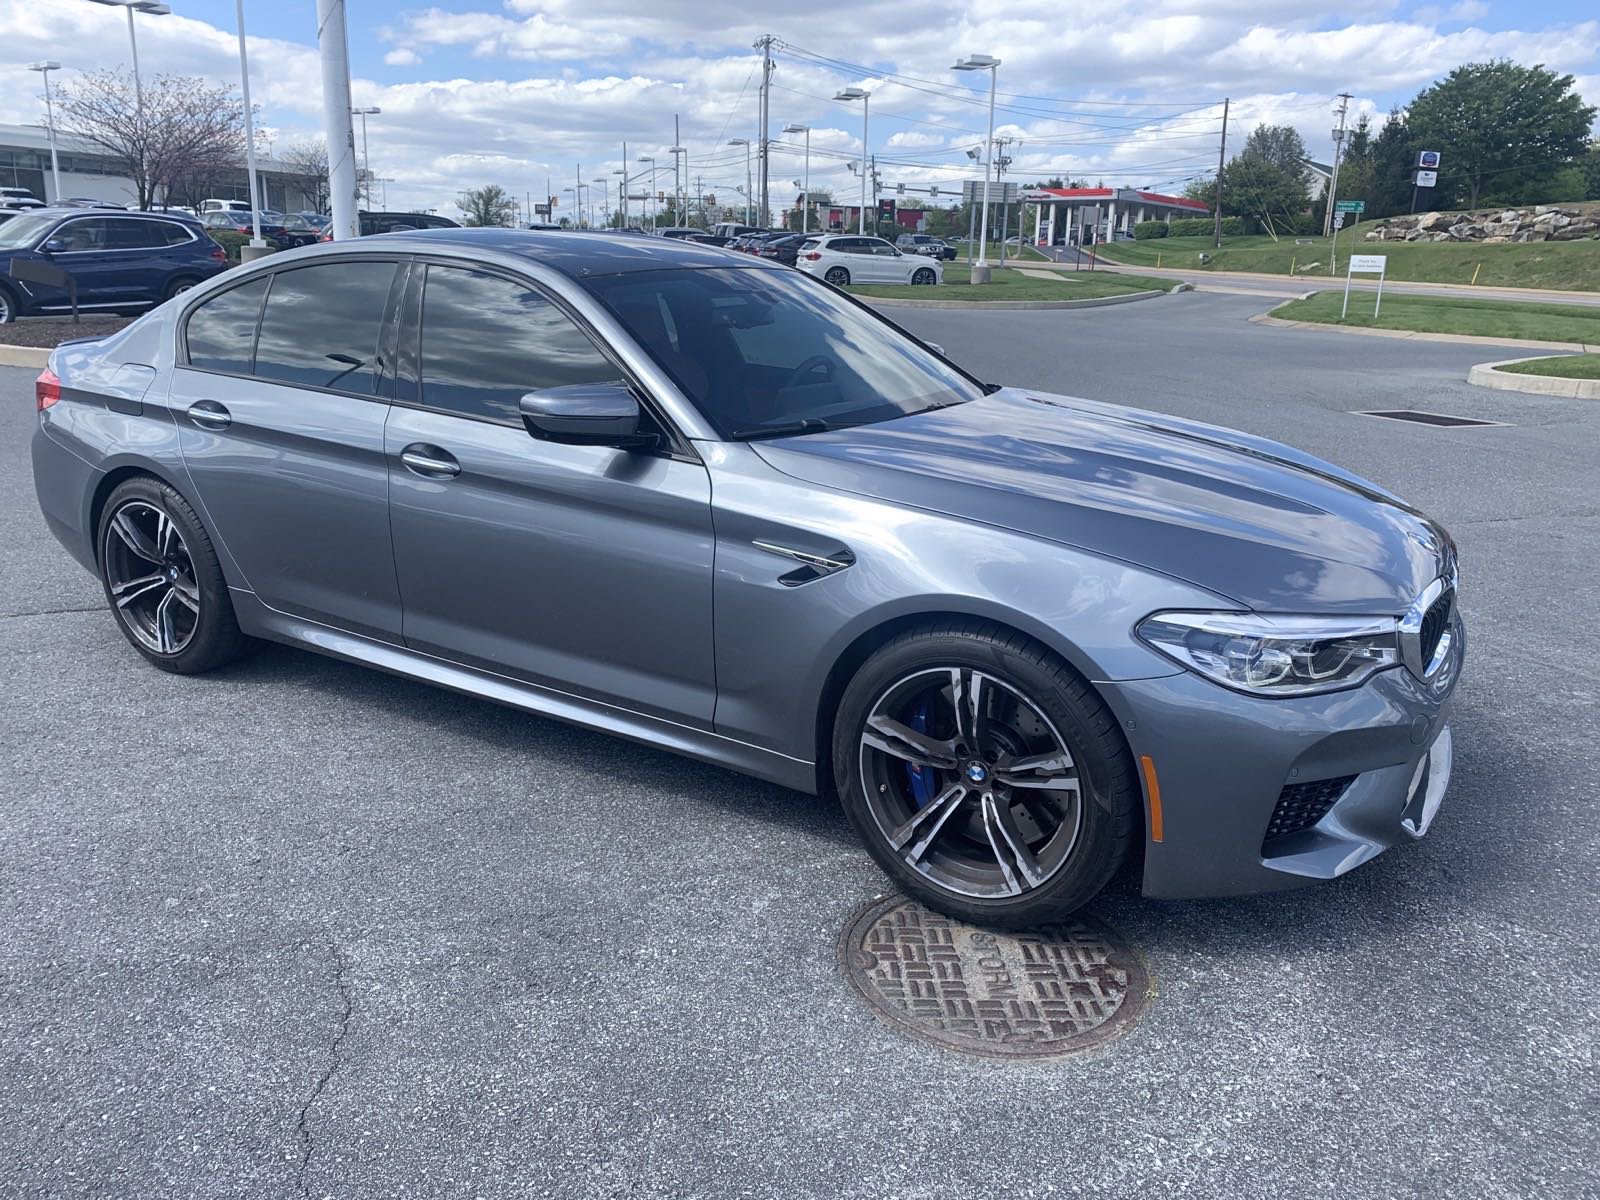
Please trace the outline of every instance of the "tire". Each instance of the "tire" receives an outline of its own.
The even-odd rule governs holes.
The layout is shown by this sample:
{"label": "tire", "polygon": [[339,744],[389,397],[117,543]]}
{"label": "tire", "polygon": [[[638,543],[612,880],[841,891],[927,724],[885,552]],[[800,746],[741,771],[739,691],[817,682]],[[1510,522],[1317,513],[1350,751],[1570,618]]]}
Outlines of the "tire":
{"label": "tire", "polygon": [[[1071,667],[1033,640],[983,621],[950,621],[901,634],[875,652],[859,669],[841,696],[833,733],[833,778],[848,818],[874,858],[904,891],[936,910],[974,924],[1020,929],[1057,921],[1091,901],[1128,856],[1141,824],[1142,797],[1130,752],[1114,718],[1094,690]],[[959,694],[977,699],[983,714],[961,726],[952,701]],[[912,761],[932,747],[948,749],[947,765]],[[920,743],[902,742],[883,728],[910,732]]]}
{"label": "tire", "polygon": [[169,301],[196,286],[201,281],[197,278],[184,276],[172,280],[168,285],[163,295],[163,301]]}
{"label": "tire", "polygon": [[135,476],[117,486],[104,504],[97,534],[97,554],[106,600],[124,636],[154,667],[178,674],[196,674],[214,669],[238,658],[246,647],[214,548],[192,508],[176,490],[150,476]]}
{"label": "tire", "polygon": [[918,268],[913,274],[910,282],[914,285],[934,285],[937,281],[936,273],[931,268]]}
{"label": "tire", "polygon": [[824,281],[836,287],[843,287],[848,285],[850,281],[850,275],[848,269],[838,266],[828,268],[824,275]]}
{"label": "tire", "polygon": [[9,324],[16,320],[18,315],[17,301],[9,288],[0,284],[0,324]]}

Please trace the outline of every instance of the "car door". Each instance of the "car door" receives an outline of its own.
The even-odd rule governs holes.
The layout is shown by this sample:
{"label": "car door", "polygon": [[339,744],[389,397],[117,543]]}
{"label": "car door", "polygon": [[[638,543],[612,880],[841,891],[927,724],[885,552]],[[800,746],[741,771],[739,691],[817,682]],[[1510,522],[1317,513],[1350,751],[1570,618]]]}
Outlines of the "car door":
{"label": "car door", "polygon": [[686,447],[650,453],[536,440],[523,426],[517,405],[522,394],[544,387],[622,379],[626,374],[551,296],[524,279],[471,266],[434,261],[414,277],[402,338],[402,374],[385,438],[390,474],[391,524],[408,647],[531,682],[708,728],[714,708],[711,595],[713,538],[708,472]]}
{"label": "car door", "polygon": [[892,283],[905,283],[909,277],[910,271],[906,264],[910,256],[901,254],[887,239],[867,238],[864,253],[871,263],[871,277],[875,282]]}
{"label": "car door", "polygon": [[399,643],[400,611],[390,538],[383,431],[392,383],[393,306],[398,306],[405,269],[398,259],[350,256],[253,276],[238,287],[210,295],[184,315],[170,399],[185,462],[200,506],[236,569],[228,580],[281,612]]}
{"label": "car door", "polygon": [[87,216],[68,219],[55,228],[41,248],[51,263],[71,275],[76,283],[80,307],[109,306],[135,298],[134,288],[130,285],[128,267],[138,253],[114,248],[111,217]]}

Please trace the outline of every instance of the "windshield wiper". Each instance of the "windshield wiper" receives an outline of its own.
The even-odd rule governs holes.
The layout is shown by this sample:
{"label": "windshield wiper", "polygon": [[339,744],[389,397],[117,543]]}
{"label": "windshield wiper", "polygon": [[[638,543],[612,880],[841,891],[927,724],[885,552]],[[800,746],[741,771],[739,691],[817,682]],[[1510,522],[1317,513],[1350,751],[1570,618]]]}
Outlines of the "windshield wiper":
{"label": "windshield wiper", "polygon": [[828,422],[819,418],[809,417],[785,423],[734,431],[730,436],[733,440],[752,440],[828,431],[831,427]]}

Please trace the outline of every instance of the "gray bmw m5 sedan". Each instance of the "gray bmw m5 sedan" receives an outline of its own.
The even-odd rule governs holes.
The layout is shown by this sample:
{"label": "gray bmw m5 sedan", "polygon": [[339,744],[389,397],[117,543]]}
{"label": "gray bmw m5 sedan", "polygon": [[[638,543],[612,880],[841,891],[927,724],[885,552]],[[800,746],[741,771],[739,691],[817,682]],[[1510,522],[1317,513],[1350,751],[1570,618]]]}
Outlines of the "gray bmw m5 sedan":
{"label": "gray bmw m5 sedan", "polygon": [[669,239],[451,228],[283,252],[205,282],[106,339],[63,344],[38,382],[33,461],[39,504],[56,537],[103,582],[109,609],[132,647],[158,669],[189,674],[221,667],[257,638],[285,642],[704,759],[806,792],[836,794],[868,850],[901,888],[957,917],[998,926],[1043,923],[1085,904],[1131,856],[1149,896],[1214,896],[1279,889],[1337,876],[1431,825],[1451,773],[1449,712],[1464,653],[1454,543],[1441,527],[1376,485],[1283,445],[1204,424],[981,380],[852,298],[786,267]]}

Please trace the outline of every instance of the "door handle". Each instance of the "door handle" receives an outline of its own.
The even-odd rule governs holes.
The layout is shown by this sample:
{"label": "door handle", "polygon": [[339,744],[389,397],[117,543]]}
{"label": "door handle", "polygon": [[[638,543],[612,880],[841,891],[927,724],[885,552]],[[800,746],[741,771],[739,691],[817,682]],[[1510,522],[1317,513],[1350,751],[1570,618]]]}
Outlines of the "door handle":
{"label": "door handle", "polygon": [[215,431],[226,429],[231,423],[231,413],[220,403],[210,400],[200,400],[193,404],[186,410],[186,414],[194,424],[202,428]]}
{"label": "door handle", "polygon": [[460,464],[452,455],[436,446],[418,443],[404,447],[400,454],[400,462],[413,473],[426,478],[448,478],[458,476],[461,471]]}

